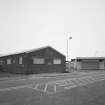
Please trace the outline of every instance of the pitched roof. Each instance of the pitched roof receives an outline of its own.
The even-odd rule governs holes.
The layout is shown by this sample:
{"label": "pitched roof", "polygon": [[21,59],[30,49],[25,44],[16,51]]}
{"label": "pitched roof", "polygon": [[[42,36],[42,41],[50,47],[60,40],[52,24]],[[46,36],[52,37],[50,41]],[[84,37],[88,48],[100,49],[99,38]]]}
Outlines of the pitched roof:
{"label": "pitched roof", "polygon": [[57,52],[58,53],[63,56],[66,56],[54,48],[50,46],[44,46],[46,47],[42,47],[35,49],[27,51],[24,53],[28,53],[37,51],[42,50],[46,48],[50,48]]}
{"label": "pitched roof", "polygon": [[25,51],[13,53],[14,54],[9,54],[1,56],[0,57],[8,56],[12,55],[16,55],[24,53],[26,54],[29,53],[34,52],[45,49],[46,48],[50,48],[59,53],[60,55],[65,56],[65,55],[55,49],[50,46],[46,46],[38,48]]}

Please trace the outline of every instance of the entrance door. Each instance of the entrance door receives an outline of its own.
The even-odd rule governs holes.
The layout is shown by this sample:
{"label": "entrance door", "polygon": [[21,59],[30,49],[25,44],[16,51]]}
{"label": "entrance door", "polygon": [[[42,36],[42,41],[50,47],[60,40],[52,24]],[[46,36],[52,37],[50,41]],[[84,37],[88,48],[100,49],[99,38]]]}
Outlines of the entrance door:
{"label": "entrance door", "polygon": [[53,65],[52,59],[46,59],[45,64],[46,66],[45,71],[46,73],[50,73],[54,71],[52,70],[53,68],[52,69]]}

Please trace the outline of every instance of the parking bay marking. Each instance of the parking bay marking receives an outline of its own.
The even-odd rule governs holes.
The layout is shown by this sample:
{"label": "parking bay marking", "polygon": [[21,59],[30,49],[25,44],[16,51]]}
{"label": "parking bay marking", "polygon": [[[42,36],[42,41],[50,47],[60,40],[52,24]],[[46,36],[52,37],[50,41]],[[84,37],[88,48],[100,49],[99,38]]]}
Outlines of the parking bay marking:
{"label": "parking bay marking", "polygon": [[[87,85],[87,84],[95,82],[98,78],[99,79],[98,77],[97,79],[92,77],[93,76],[88,76],[86,77],[77,78],[73,79],[75,78],[71,79],[59,80],[57,81],[49,82],[45,84],[38,84],[34,86],[36,87],[32,88],[31,86],[31,88],[36,90],[39,91],[48,93],[53,94],[57,92],[60,92],[58,91],[61,86],[63,90],[64,89],[65,91],[65,89],[69,89],[74,88],[80,86]],[[102,77],[101,81],[103,79]]]}
{"label": "parking bay marking", "polygon": [[[89,77],[87,77],[87,78],[85,77],[85,78],[78,78],[78,79],[76,78],[77,79],[63,80],[63,81],[58,81],[55,83],[57,86],[59,86],[59,87],[64,87],[64,89],[71,89],[71,88],[74,88],[78,86],[82,86],[90,83],[93,82],[93,79]],[[69,82],[68,82],[69,81]],[[67,84],[68,83],[68,84]]]}

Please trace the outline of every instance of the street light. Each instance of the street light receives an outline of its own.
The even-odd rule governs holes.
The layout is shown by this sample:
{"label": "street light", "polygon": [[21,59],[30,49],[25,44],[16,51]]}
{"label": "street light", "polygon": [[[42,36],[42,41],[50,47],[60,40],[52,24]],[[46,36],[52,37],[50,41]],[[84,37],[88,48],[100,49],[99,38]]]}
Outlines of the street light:
{"label": "street light", "polygon": [[67,60],[68,62],[68,57],[69,45],[68,47],[69,43],[69,39],[70,41],[72,39],[71,35],[68,39],[67,37]]}

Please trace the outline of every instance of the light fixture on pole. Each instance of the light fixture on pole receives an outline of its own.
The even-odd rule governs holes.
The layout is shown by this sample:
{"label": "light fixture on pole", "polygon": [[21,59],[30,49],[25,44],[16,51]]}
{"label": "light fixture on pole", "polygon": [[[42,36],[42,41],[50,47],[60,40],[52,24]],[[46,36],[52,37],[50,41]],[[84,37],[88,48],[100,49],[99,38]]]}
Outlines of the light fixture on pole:
{"label": "light fixture on pole", "polygon": [[68,62],[68,57],[69,45],[68,47],[69,43],[69,39],[70,41],[72,39],[71,35],[68,39],[67,37],[67,60]]}

